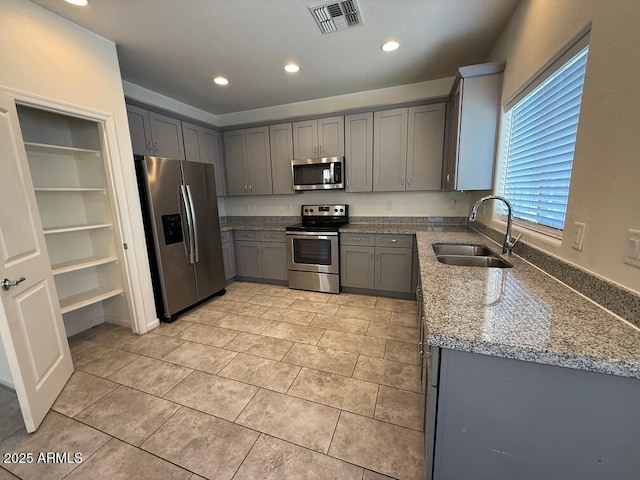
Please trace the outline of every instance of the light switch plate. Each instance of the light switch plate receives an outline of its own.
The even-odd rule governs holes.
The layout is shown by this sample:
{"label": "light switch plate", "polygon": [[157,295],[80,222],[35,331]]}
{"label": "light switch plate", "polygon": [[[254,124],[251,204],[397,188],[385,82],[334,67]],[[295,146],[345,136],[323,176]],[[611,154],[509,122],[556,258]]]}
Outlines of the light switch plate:
{"label": "light switch plate", "polygon": [[576,250],[581,251],[583,247],[584,239],[586,231],[586,224],[581,222],[574,222],[574,234],[571,246]]}
{"label": "light switch plate", "polygon": [[627,250],[624,262],[630,265],[640,268],[640,230],[629,229],[627,239],[628,237]]}

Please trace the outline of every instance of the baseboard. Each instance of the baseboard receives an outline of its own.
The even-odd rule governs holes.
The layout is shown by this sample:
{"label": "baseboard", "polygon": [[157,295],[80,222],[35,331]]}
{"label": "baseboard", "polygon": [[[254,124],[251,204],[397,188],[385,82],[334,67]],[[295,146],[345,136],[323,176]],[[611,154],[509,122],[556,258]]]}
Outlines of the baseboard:
{"label": "baseboard", "polygon": [[105,316],[104,318],[104,322],[110,324],[116,325],[128,328],[131,328],[131,322],[130,320],[117,317]]}
{"label": "baseboard", "polygon": [[267,284],[278,285],[288,286],[288,280],[278,280],[261,278],[247,277],[236,276],[233,281],[243,281],[259,283]]}
{"label": "baseboard", "polygon": [[4,375],[0,376],[0,384],[13,390],[15,390],[15,385],[11,377],[8,377]]}
{"label": "baseboard", "polygon": [[341,291],[345,293],[351,293],[383,297],[402,299],[414,300],[416,299],[415,294],[411,293],[397,292],[374,290],[349,287],[345,287],[341,287]]}

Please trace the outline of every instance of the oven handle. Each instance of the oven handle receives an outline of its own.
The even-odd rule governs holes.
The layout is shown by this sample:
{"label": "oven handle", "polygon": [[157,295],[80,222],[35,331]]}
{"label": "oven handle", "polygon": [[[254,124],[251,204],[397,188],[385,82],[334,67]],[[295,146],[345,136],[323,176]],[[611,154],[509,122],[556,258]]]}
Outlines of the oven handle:
{"label": "oven handle", "polygon": [[319,232],[286,232],[286,236],[297,237],[295,236],[306,237],[311,236],[315,237],[319,239],[331,239],[328,237],[334,237],[338,236],[338,232],[323,232],[319,236]]}

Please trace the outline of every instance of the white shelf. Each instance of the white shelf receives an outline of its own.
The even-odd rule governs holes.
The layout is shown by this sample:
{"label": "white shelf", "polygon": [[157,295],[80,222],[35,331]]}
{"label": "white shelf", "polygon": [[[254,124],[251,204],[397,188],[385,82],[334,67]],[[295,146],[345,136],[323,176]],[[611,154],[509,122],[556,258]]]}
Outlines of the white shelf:
{"label": "white shelf", "polygon": [[123,289],[114,289],[101,287],[92,290],[60,299],[60,305],[62,314],[68,313],[119,295],[123,293]]}
{"label": "white shelf", "polygon": [[114,225],[110,223],[103,224],[98,224],[82,225],[61,227],[45,228],[43,231],[45,235],[57,234],[64,233],[82,231],[98,229],[110,228]]}
{"label": "white shelf", "polygon": [[88,268],[118,261],[118,257],[102,257],[94,256],[60,263],[52,265],[53,275],[58,275]]}
{"label": "white shelf", "polygon": [[71,153],[82,153],[93,154],[97,155],[101,152],[97,150],[63,146],[57,145],[46,144],[31,142],[24,142],[25,148],[32,151],[50,152]]}
{"label": "white shelf", "polygon": [[107,189],[103,187],[94,188],[84,187],[34,187],[34,191],[39,192],[78,192],[82,193],[85,192],[106,193]]}

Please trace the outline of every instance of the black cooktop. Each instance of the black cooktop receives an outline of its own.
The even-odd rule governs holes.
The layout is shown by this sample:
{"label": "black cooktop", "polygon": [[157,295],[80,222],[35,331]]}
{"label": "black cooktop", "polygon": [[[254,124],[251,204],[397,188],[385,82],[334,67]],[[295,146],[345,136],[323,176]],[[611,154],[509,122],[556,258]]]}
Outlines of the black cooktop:
{"label": "black cooktop", "polygon": [[294,232],[298,231],[315,232],[337,232],[342,224],[337,224],[333,225],[329,224],[314,225],[309,223],[300,223],[292,225],[286,227],[285,230]]}

